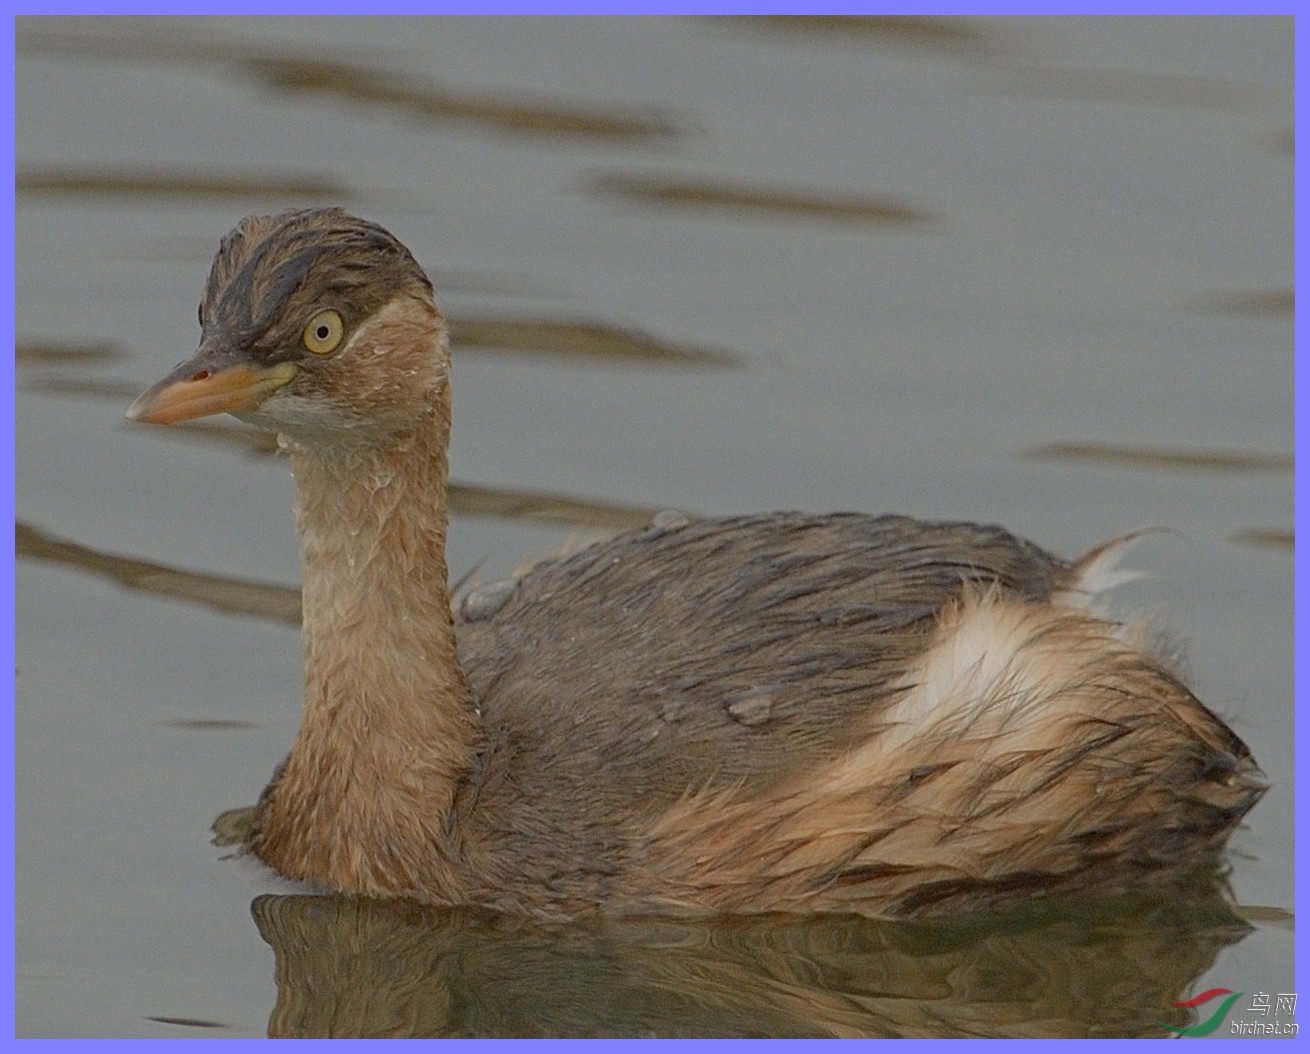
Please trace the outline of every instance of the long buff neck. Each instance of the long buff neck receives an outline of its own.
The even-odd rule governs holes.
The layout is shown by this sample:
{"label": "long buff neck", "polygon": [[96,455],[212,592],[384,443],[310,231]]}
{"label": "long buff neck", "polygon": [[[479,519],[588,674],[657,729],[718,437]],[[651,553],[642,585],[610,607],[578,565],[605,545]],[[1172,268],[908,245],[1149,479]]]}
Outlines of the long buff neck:
{"label": "long buff neck", "polygon": [[285,768],[262,801],[252,844],[256,853],[283,873],[366,895],[399,894],[425,887],[430,892],[453,867],[445,826],[458,783],[471,766],[478,746],[478,714],[457,659],[445,560],[447,456],[450,417],[449,384],[443,382],[432,394],[431,407],[414,429],[384,444],[292,446],[297,526],[303,561],[303,613],[306,677],[302,725]]}

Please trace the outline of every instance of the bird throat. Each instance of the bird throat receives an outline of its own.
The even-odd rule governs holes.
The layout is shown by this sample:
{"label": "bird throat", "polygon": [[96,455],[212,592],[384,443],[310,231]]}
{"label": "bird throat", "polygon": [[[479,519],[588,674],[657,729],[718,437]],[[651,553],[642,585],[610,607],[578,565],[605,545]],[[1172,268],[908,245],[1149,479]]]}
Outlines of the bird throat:
{"label": "bird throat", "polygon": [[366,895],[404,894],[442,869],[442,834],[458,782],[473,763],[479,722],[468,684],[457,660],[445,557],[449,389],[444,387],[419,428],[384,445],[342,448],[291,444],[297,530],[302,554],[305,695],[301,726],[286,766],[261,803],[254,851],[283,873]]}

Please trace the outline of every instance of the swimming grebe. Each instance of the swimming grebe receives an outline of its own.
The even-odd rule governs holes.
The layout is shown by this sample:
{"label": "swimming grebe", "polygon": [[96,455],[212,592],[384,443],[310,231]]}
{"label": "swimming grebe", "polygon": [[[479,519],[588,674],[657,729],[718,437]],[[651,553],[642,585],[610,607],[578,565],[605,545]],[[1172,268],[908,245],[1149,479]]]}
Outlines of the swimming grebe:
{"label": "swimming grebe", "polygon": [[850,912],[926,916],[1054,891],[1110,892],[1215,864],[1230,832],[1267,786],[1245,745],[1147,647],[1147,632],[1092,616],[1086,592],[1105,547],[1071,565],[995,527],[849,514],[778,514],[700,521],[673,516],[532,569],[511,585],[474,594],[452,615],[445,557],[447,457],[451,401],[447,331],[425,272],[389,232],[336,208],[248,217],[222,241],[203,294],[199,351],[134,402],[128,417],[162,425],[225,411],[279,435],[291,458],[302,561],[306,686],[300,733],[256,808],[248,848],[282,874],[338,891],[565,918],[587,913]]}

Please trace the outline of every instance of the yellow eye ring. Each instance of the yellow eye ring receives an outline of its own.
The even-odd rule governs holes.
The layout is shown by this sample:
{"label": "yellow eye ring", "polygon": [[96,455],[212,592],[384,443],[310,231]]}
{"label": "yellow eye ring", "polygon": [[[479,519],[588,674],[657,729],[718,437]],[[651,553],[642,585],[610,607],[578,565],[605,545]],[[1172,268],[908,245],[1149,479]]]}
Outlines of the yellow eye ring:
{"label": "yellow eye ring", "polygon": [[340,344],[344,335],[344,323],[339,313],[331,309],[326,309],[316,313],[310,320],[302,332],[302,342],[307,351],[317,355],[325,355],[334,351]]}

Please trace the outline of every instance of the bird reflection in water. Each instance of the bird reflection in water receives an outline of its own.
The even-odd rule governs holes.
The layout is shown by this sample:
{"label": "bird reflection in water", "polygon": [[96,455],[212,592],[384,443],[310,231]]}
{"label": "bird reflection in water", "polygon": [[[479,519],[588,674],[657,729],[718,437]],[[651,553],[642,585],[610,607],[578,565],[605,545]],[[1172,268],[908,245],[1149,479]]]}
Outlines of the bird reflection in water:
{"label": "bird reflection in water", "polygon": [[1159,1022],[1187,1025],[1188,1011],[1174,1007],[1223,948],[1241,939],[1250,928],[1233,913],[1219,884],[1200,879],[1185,886],[1088,901],[1075,898],[1028,902],[1000,913],[908,922],[845,916],[730,917],[713,920],[606,920],[587,925],[548,925],[502,915],[351,897],[261,896],[252,905],[256,924],[276,955],[277,1002],[268,1026],[274,1037],[645,1037],[1113,1037],[1169,1035]]}

